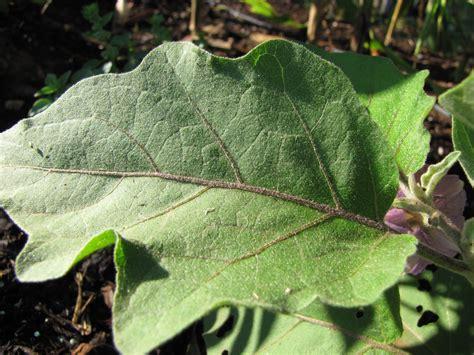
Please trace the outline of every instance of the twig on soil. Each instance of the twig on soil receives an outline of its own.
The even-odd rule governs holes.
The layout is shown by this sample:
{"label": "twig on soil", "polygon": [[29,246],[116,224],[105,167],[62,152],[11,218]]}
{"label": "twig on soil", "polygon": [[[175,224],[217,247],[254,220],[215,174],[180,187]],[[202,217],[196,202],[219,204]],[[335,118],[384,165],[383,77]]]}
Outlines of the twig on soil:
{"label": "twig on soil", "polygon": [[49,311],[44,305],[40,303],[36,307],[35,305],[35,309],[45,314],[47,317],[51,319],[57,323],[61,326],[62,333],[63,333],[68,336],[72,337],[77,335],[77,334],[67,329],[68,328],[76,329],[72,322],[67,319],[61,317]]}
{"label": "twig on soil", "polygon": [[16,354],[16,352],[20,353],[20,351],[23,352],[28,355],[35,355],[39,354],[32,349],[32,348],[20,345],[15,345],[13,346],[13,350]]}
{"label": "twig on soil", "polygon": [[79,319],[89,305],[95,297],[94,293],[89,295],[85,302],[83,302],[83,290],[82,290],[84,275],[86,273],[87,269],[83,272],[85,273],[77,272],[76,275],[75,280],[78,288],[76,301],[71,322],[76,329],[80,331],[82,335],[89,335],[91,332],[91,327],[89,323],[85,320],[79,323]]}
{"label": "twig on soil", "polygon": [[86,343],[82,343],[77,346],[71,353],[73,355],[85,355],[89,353],[95,348],[104,345],[106,342],[106,334],[105,332],[101,332],[97,334],[96,334],[92,340],[90,342]]}
{"label": "twig on soil", "polygon": [[83,275],[79,272],[77,272],[75,276],[75,280],[78,288],[76,301],[73,314],[71,321],[74,326],[79,326],[78,321],[82,307],[82,291]]}

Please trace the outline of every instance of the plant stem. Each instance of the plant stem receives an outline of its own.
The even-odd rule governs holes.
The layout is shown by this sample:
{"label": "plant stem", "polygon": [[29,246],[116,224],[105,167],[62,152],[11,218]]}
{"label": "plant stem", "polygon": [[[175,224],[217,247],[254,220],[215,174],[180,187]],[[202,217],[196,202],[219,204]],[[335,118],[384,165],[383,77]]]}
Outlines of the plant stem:
{"label": "plant stem", "polygon": [[403,0],[397,0],[396,7],[395,5],[394,11],[391,18],[388,30],[387,31],[384,41],[384,45],[387,46],[389,45],[392,39],[392,35],[398,20],[401,8],[403,4]]}
{"label": "plant stem", "polygon": [[117,16],[117,20],[118,24],[123,25],[127,22],[129,14],[129,8],[128,4],[126,0],[117,0],[116,3],[115,7],[115,11]]}
{"label": "plant stem", "polygon": [[351,39],[350,47],[352,51],[357,52],[361,50],[369,32],[370,25],[373,5],[373,0],[363,0],[358,10],[357,18],[356,22],[354,26],[354,31],[353,35]]}
{"label": "plant stem", "polygon": [[417,249],[417,254],[423,258],[427,260],[432,262],[437,265],[448,270],[461,275],[468,279],[472,286],[474,286],[474,273],[465,262],[455,259],[446,256],[437,252],[430,248],[425,246],[422,244],[418,244]]}
{"label": "plant stem", "polygon": [[198,20],[199,4],[200,0],[191,0],[191,9],[189,27],[190,32],[193,40],[199,39],[198,38],[198,25],[199,27]]}
{"label": "plant stem", "polygon": [[399,175],[400,183],[405,186],[408,186],[408,177],[401,171],[400,170]]}
{"label": "plant stem", "polygon": [[318,0],[313,0],[311,3],[309,11],[309,15],[307,25],[307,39],[309,43],[314,43],[316,40],[316,36],[318,24]]}

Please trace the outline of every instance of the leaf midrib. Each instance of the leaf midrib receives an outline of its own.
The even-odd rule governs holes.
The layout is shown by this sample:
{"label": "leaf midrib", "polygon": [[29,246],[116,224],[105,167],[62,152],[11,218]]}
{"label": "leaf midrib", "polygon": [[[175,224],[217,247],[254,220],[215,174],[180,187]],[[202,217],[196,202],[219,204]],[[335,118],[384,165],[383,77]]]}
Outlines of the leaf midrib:
{"label": "leaf midrib", "polygon": [[430,353],[435,354],[436,354],[436,351],[433,350],[428,343],[424,340],[422,336],[415,331],[409,326],[407,322],[403,321],[402,322],[404,330],[406,330],[412,334],[416,339],[420,341],[421,346],[426,349],[429,350]]}
{"label": "leaf midrib", "polygon": [[314,324],[323,327],[327,328],[334,331],[338,331],[348,336],[372,346],[372,347],[383,350],[393,353],[398,354],[408,354],[404,351],[394,346],[376,341],[367,336],[357,334],[333,323],[314,318],[300,314],[296,313],[290,315],[302,321]]}
{"label": "leaf midrib", "polygon": [[[366,343],[374,347],[399,354],[406,354],[404,351],[387,344],[380,343],[366,336],[356,334],[344,328],[332,323],[309,317],[296,313],[289,313],[288,315],[304,321],[328,328],[335,331],[340,331],[348,336]],[[196,287],[186,296],[171,307],[165,310],[163,314],[167,314],[172,313],[172,310],[180,306],[184,302],[190,298],[203,287],[222,275],[223,272],[229,267],[242,260],[247,258],[249,254],[245,254],[244,256],[235,258],[228,262],[226,262],[224,266],[204,281],[204,283]],[[326,216],[321,216],[312,222],[306,224],[287,234],[288,238],[284,238],[283,236],[277,238],[269,244],[276,242],[280,242],[292,237],[295,237],[302,232],[318,225],[332,218],[332,216]],[[384,235],[377,239],[373,247],[375,248],[379,246],[381,242],[380,239],[384,240],[387,234]],[[266,250],[266,248],[259,250],[260,248],[255,251],[254,255]],[[366,259],[359,266],[360,269],[366,264],[368,259]],[[265,308],[264,304],[268,304],[264,302],[259,304]],[[340,278],[335,280],[336,283]]]}
{"label": "leaf midrib", "polygon": [[245,191],[257,194],[295,203],[321,212],[330,214],[335,217],[340,217],[368,227],[386,232],[390,230],[382,223],[364,216],[307,199],[297,196],[275,190],[243,183],[218,180],[209,180],[201,178],[183,175],[179,175],[157,171],[119,171],[101,170],[73,169],[53,168],[25,165],[0,165],[1,168],[24,169],[43,171],[50,173],[79,174],[97,176],[105,176],[121,178],[140,177],[153,177],[183,183],[187,183],[215,188],[219,188]]}
{"label": "leaf midrib", "polygon": [[202,112],[196,102],[188,92],[185,86],[177,72],[175,68],[170,61],[167,54],[167,51],[164,51],[164,55],[168,64],[177,80],[178,84],[196,113],[200,119],[202,123],[212,135],[219,148],[223,153],[233,172],[237,182],[242,183],[243,181],[237,163],[230,153],[228,149],[222,139],[214,128],[209,121]]}
{"label": "leaf midrib", "polygon": [[[283,87],[283,94],[289,102],[293,111],[298,119],[299,123],[303,129],[306,137],[313,153],[318,165],[318,167],[323,175],[336,207],[336,208],[340,209],[342,205],[339,199],[335,185],[321,157],[318,146],[313,138],[312,133],[306,121],[291,97],[287,92],[285,79],[284,72],[285,68],[280,61],[277,56],[270,53],[266,53],[267,55],[271,55],[276,61],[280,67],[281,71],[281,76]],[[327,104],[327,100],[324,105],[322,113],[317,123],[319,123],[319,121],[323,116]]]}

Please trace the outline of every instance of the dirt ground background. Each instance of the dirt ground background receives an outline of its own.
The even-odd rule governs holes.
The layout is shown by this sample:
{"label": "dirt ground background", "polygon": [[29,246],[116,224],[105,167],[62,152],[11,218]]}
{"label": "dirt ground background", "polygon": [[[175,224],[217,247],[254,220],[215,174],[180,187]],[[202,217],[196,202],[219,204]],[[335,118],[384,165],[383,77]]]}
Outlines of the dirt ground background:
{"label": "dirt ground background", "polygon": [[[0,353],[13,354],[57,354],[64,353],[85,354],[115,354],[111,333],[111,302],[114,290],[114,270],[111,250],[105,250],[92,256],[61,279],[37,284],[21,284],[15,279],[14,261],[28,237],[0,210]],[[82,7],[91,2],[82,0],[66,2],[53,0],[46,9],[32,1],[13,1],[7,14],[0,14],[0,131],[7,129],[26,116],[35,99],[33,94],[42,86],[47,73],[60,74],[69,70],[78,70],[87,60],[100,57],[100,49],[81,35],[91,27],[80,14]],[[201,11],[201,28],[208,50],[220,55],[235,57],[245,53],[263,39],[275,35],[302,41],[306,39],[305,29],[289,29],[251,14],[246,6],[237,1],[218,1],[224,7],[217,10],[214,1],[206,1]],[[429,68],[433,85],[427,85],[427,91],[434,94],[433,86],[448,88],[455,84],[456,71],[463,58],[453,55],[425,52],[419,57],[413,58],[414,33],[404,29],[395,33],[391,48],[409,63],[418,62],[417,68]],[[153,13],[161,14],[173,40],[189,40],[188,26],[190,7],[188,1],[149,1],[136,1],[128,28],[137,28]],[[452,150],[450,118],[433,110],[425,124],[432,135],[430,161],[435,163]],[[323,20],[318,35],[318,45],[330,50],[348,50],[355,30],[352,23],[341,20]],[[162,354],[205,352],[197,324],[154,352]],[[305,23],[308,9],[298,1],[272,1],[280,13],[290,13],[293,20]],[[474,216],[473,191],[468,189],[468,205],[465,212],[466,216]],[[102,12],[114,11],[114,1],[100,0],[99,5]],[[146,42],[146,35],[137,30],[134,34],[145,49],[153,46]],[[386,24],[375,24],[372,28],[376,36],[386,30]],[[467,180],[458,166],[452,170]]]}

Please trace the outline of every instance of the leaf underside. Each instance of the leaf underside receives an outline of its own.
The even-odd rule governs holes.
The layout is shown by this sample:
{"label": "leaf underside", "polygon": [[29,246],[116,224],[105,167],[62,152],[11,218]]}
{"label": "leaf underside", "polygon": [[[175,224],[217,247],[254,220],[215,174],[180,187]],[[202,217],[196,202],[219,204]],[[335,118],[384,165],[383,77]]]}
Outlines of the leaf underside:
{"label": "leaf underside", "polygon": [[457,86],[449,90],[439,97],[439,102],[453,115],[452,124],[452,138],[455,149],[461,152],[459,160],[472,186],[474,186],[474,72],[470,72],[472,73],[461,83]]}
{"label": "leaf underside", "polygon": [[382,353],[396,353],[401,351],[388,344],[399,338],[402,333],[401,321],[399,311],[399,297],[397,287],[387,291],[382,299],[369,306],[354,308],[338,308],[315,302],[304,309],[306,316],[302,316],[298,314],[288,315],[276,314],[260,309],[254,309],[243,307],[234,308],[224,307],[204,318],[204,338],[208,355],[217,355],[226,352],[232,354],[253,354],[257,353],[270,354],[308,354],[312,353],[347,354],[357,354],[366,353],[372,350]]}
{"label": "leaf underside", "polygon": [[42,114],[24,120],[0,136],[0,203],[29,236],[29,242],[17,259],[16,272],[22,281],[39,281],[60,276],[89,254],[115,242],[115,260],[118,272],[114,310],[114,340],[123,353],[143,353],[175,335],[191,323],[217,307],[228,304],[263,307],[269,310],[303,314],[306,307],[316,301],[341,306],[367,305],[375,301],[383,291],[395,283],[403,269],[406,256],[414,252],[414,241],[410,236],[390,236],[381,222],[397,191],[398,173],[392,150],[357,98],[352,86],[341,70],[296,43],[270,40],[235,61],[213,56],[189,43],[168,43],[152,51],[135,71],[119,75],[102,75],[78,82]]}
{"label": "leaf underside", "polygon": [[430,134],[424,127],[423,122],[431,110],[435,102],[435,98],[427,95],[424,90],[424,83],[429,73],[426,69],[410,75],[403,75],[394,64],[388,58],[370,56],[347,52],[337,53],[328,53],[312,46],[313,51],[340,67],[350,80],[354,87],[360,100],[368,110],[371,117],[378,125],[389,144],[394,150],[397,163],[400,169],[407,175],[415,173],[424,165],[429,150]]}
{"label": "leaf underside", "polygon": [[474,310],[472,303],[474,296],[474,289],[465,278],[439,268],[436,272],[426,271],[418,277],[408,275],[400,282],[401,313],[404,329],[403,336],[396,342],[396,346],[415,354],[472,354],[474,350],[473,324]]}

